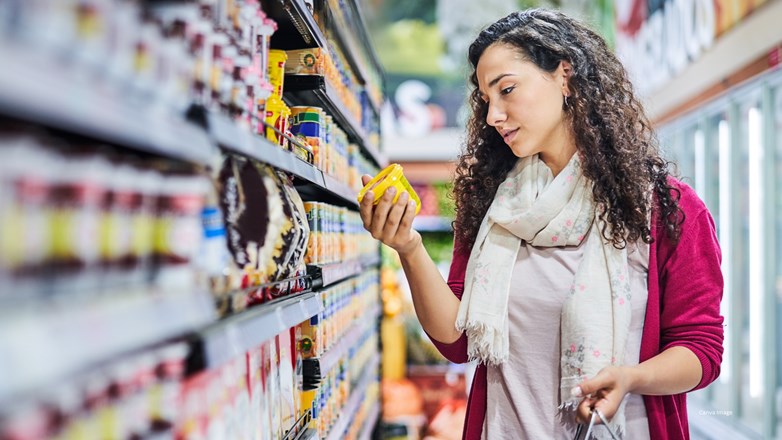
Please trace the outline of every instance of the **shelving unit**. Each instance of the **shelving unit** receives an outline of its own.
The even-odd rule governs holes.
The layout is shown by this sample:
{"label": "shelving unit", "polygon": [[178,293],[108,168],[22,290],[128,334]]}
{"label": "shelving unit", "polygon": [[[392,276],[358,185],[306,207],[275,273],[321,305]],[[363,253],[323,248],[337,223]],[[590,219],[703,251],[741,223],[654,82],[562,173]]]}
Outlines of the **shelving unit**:
{"label": "shelving unit", "polygon": [[366,261],[350,260],[338,263],[323,265],[313,265],[309,266],[309,270],[313,277],[313,288],[317,289],[335,284],[360,274],[369,268],[378,266],[380,263],[380,256]]}
{"label": "shelving unit", "polygon": [[286,75],[284,93],[288,99],[300,105],[322,106],[331,114],[348,135],[349,138],[358,144],[383,168],[387,163],[387,159],[378,151],[378,146],[370,144],[359,122],[355,120],[354,116],[345,111],[336,92],[322,75]]}
{"label": "shelving unit", "polygon": [[207,292],[188,292],[151,294],[139,291],[138,294],[117,299],[91,301],[88,308],[77,302],[61,307],[46,303],[20,314],[4,314],[0,328],[0,351],[3,361],[0,365],[0,403],[41,390],[88,368],[141,348],[176,337],[180,337],[215,320],[215,310]]}
{"label": "shelving unit", "polygon": [[[365,326],[360,323],[355,323],[349,328],[338,342],[318,359],[312,359],[313,362],[317,362],[319,366],[316,371],[320,372],[321,377],[325,377],[333,368],[337,364],[339,360],[345,357],[350,349],[357,343],[366,332]],[[375,319],[379,317],[379,308],[376,308],[365,318],[370,319]]]}
{"label": "shelving unit", "polygon": [[355,415],[361,403],[363,395],[372,379],[377,373],[377,369],[380,363],[380,356],[376,356],[365,366],[361,377],[354,388],[350,391],[350,396],[346,404],[340,412],[340,417],[330,430],[325,440],[341,440],[345,431],[352,421],[353,416]]}
{"label": "shelving unit", "polygon": [[[324,311],[324,290],[380,266],[380,254],[367,258],[309,267],[306,274],[292,270],[306,280],[306,288],[271,301],[257,304],[218,320],[215,299],[226,292],[203,280],[194,287],[178,273],[166,279],[176,285],[152,289],[146,281],[135,281],[140,292],[98,292],[83,302],[66,299],[25,304],[18,313],[0,313],[0,437],[4,438],[3,411],[17,399],[37,399],[71,381],[84,388],[81,374],[99,374],[108,397],[110,382],[105,376],[116,373],[118,363],[143,354],[164,366],[166,359],[150,352],[171,345],[188,350],[186,374],[175,379],[179,385],[205,377],[234,374],[238,364],[250,371],[248,363],[252,350],[261,350],[263,344]],[[122,165],[125,156],[114,157],[112,149],[134,151],[150,161],[143,166],[188,170],[204,178],[217,169],[226,153],[269,165],[291,177],[296,190],[305,200],[325,202],[357,211],[356,191],[345,183],[233,121],[229,116],[194,105],[183,115],[150,95],[100,73],[77,59],[58,58],[3,39],[0,44],[4,67],[0,72],[0,116],[53,130],[52,138],[63,135],[106,145],[112,160]],[[324,108],[372,162],[381,168],[388,163],[377,145],[372,145],[360,122],[345,111],[337,92],[320,77],[285,77],[285,99]],[[302,0],[263,0],[262,5],[281,27],[272,39],[272,48],[328,47],[328,41]],[[342,415],[327,438],[339,438],[353,421],[352,416],[360,406],[366,390],[376,379],[380,360],[377,352],[357,380]],[[345,332],[343,337],[319,362],[324,374],[355,349],[355,345],[374,329],[364,321]],[[364,65],[356,55],[366,41],[347,35],[345,28],[337,39],[358,79],[365,82],[370,68],[379,70],[379,65]],[[225,284],[235,290],[226,294],[240,298],[255,289],[274,289],[290,280],[260,285],[243,272]],[[368,438],[380,412],[377,401],[363,427],[362,438]],[[148,274],[151,280],[168,256],[156,248]],[[316,429],[306,428],[287,440],[319,438]],[[175,205],[189,201],[170,201],[156,195],[153,211],[168,203]],[[362,317],[376,321],[380,313],[379,304]],[[155,240],[186,240],[167,229],[174,238],[155,236]],[[95,267],[108,267],[115,262],[100,261]],[[374,117],[379,118],[379,105],[373,102]],[[296,213],[293,202],[285,207]],[[184,98],[202,102],[185,93]]]}
{"label": "shelving unit", "polygon": [[318,294],[314,292],[308,292],[279,300],[253,308],[215,323],[198,332],[197,342],[201,347],[197,349],[201,353],[195,355],[196,364],[189,367],[198,370],[217,367],[259,345],[266,340],[320,312],[323,307]]}
{"label": "shelving unit", "polygon": [[311,13],[307,8],[303,0],[273,0],[269,2],[270,9],[268,13],[279,24],[279,30],[272,38],[272,46],[285,50],[303,47],[318,47],[323,48],[327,47],[326,39]]}
{"label": "shelving unit", "polygon": [[108,83],[96,75],[85,74],[84,70],[74,65],[59,63],[49,57],[0,41],[0,55],[4,61],[4,67],[0,71],[0,114],[24,121],[62,130],[69,133],[122,146],[142,152],[204,165],[212,165],[216,157],[216,150],[202,129],[186,121],[182,115],[177,115],[161,103],[151,103],[139,94]]}
{"label": "shelving unit", "polygon": [[299,179],[302,183],[314,186],[316,193],[326,191],[335,197],[339,198],[342,204],[348,206],[358,206],[355,193],[352,189],[308,163],[302,160],[293,153],[273,144],[265,138],[254,134],[239,126],[223,115],[195,110],[198,114],[193,118],[203,120],[212,141],[225,151],[229,152],[261,162],[266,163]]}

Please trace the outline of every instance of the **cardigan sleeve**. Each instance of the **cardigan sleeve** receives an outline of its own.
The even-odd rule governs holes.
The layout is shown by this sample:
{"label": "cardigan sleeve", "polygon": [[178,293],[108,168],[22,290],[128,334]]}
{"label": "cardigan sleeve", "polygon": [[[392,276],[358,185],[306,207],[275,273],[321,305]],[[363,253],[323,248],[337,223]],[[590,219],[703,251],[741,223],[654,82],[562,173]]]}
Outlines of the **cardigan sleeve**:
{"label": "cardigan sleeve", "polygon": [[[454,295],[461,300],[464,287],[464,283],[467,263],[469,259],[470,249],[465,249],[457,242],[455,242],[453,256],[447,283]],[[454,342],[449,344],[441,342],[435,339],[427,333],[430,339],[443,356],[450,361],[456,363],[464,363],[468,362],[467,349],[467,338],[465,332]]]}
{"label": "cardigan sleeve", "polygon": [[724,285],[721,267],[721,253],[713,220],[707,209],[690,188],[683,188],[680,203],[685,215],[679,242],[674,245],[662,236],[659,252],[660,314],[660,351],[675,346],[682,346],[691,350],[701,362],[702,376],[700,383],[693,389],[700,389],[711,383],[719,376],[723,350],[724,329],[720,306]]}

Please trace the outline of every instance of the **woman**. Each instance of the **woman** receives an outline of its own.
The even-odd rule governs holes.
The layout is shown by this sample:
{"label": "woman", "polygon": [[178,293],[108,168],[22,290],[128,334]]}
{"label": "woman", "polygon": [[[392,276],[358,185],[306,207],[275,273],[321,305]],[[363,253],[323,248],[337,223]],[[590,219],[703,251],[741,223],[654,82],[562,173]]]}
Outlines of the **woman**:
{"label": "woman", "polygon": [[459,159],[454,189],[456,204],[454,256],[447,284],[422,246],[420,235],[411,228],[415,206],[404,193],[394,205],[389,190],[375,207],[373,194],[365,197],[360,206],[364,225],[374,236],[398,252],[411,289],[419,321],[443,354],[453,362],[480,361],[470,396],[464,438],[575,438],[578,423],[589,423],[597,412],[608,421],[608,428],[597,425],[592,433],[597,438],[610,438],[609,430],[623,438],[680,439],[689,437],[685,393],[706,386],[718,377],[722,352],[723,330],[719,307],[723,285],[713,219],[692,189],[671,177],[657,147],[655,136],[621,64],[599,36],[560,12],[536,9],[512,14],[484,29],[469,48],[473,90],[465,151]]}

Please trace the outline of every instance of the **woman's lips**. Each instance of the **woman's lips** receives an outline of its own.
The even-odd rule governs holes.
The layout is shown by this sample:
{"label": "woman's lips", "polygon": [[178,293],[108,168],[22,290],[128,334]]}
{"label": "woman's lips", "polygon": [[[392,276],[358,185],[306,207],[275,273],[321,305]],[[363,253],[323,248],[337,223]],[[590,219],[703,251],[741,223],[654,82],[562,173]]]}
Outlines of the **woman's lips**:
{"label": "woman's lips", "polygon": [[507,143],[511,142],[515,136],[518,131],[518,129],[515,129],[505,133],[503,136],[504,141]]}

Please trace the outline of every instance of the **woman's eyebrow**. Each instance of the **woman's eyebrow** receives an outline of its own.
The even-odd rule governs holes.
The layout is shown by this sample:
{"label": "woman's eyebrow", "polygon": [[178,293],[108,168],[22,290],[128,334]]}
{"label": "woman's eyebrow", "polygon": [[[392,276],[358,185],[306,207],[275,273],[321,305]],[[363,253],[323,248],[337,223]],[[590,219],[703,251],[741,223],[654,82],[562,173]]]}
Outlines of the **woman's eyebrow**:
{"label": "woman's eyebrow", "polygon": [[504,73],[499,75],[488,83],[488,87],[490,88],[497,84],[500,80],[506,77],[511,76],[516,76],[515,74],[509,73]]}

